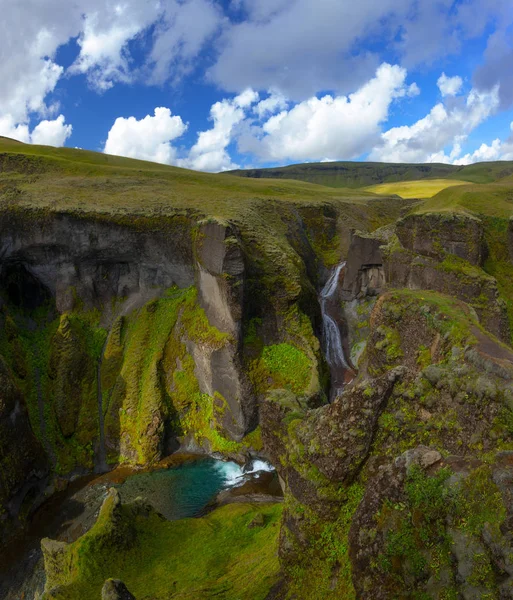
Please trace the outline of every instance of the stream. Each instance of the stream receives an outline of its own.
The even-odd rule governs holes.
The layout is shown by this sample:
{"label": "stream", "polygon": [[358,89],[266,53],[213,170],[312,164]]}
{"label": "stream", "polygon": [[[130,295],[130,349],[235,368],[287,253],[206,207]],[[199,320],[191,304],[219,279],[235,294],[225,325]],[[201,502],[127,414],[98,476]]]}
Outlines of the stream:
{"label": "stream", "polygon": [[102,503],[110,487],[116,487],[124,503],[140,498],[150,504],[168,520],[176,520],[189,517],[200,516],[220,492],[225,492],[252,481],[265,480],[264,476],[274,472],[273,467],[264,461],[254,460],[249,468],[243,469],[236,463],[189,455],[179,456],[174,455],[173,467],[146,471],[135,471],[123,468],[101,476],[93,475],[80,478],[70,483],[65,491],[55,493],[34,513],[27,529],[8,543],[0,552],[0,600],[37,600],[44,589],[45,577],[40,542],[43,537],[72,542],[89,530],[95,521]]}

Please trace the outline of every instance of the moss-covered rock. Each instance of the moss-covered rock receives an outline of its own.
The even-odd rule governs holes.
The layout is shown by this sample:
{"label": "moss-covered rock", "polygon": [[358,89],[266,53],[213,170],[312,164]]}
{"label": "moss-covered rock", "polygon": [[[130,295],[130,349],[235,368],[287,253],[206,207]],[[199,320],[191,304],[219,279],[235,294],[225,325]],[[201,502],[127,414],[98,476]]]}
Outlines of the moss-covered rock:
{"label": "moss-covered rock", "polygon": [[[151,509],[139,503],[121,505],[116,490],[110,490],[96,523],[91,530],[72,544],[64,544],[47,540],[42,541],[46,575],[45,598],[61,598],[65,600],[89,600],[99,598],[106,579],[120,579],[137,599],[167,599],[171,595],[190,600],[211,595],[218,595],[229,600],[263,600],[279,579],[279,565],[276,553],[281,504],[231,504],[218,509],[204,517],[170,522],[166,521]],[[249,527],[259,514],[264,522],[259,527]]]}

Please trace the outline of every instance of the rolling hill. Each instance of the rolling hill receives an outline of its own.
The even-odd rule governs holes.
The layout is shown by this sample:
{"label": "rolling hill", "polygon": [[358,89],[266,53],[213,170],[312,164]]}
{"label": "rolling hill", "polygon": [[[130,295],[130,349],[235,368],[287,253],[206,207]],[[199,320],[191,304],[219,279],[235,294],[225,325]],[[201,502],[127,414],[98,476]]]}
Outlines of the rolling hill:
{"label": "rolling hill", "polygon": [[461,180],[476,183],[488,183],[513,174],[513,162],[498,162],[479,163],[466,166],[456,166],[436,163],[428,164],[402,164],[362,162],[336,162],[299,164],[275,168],[228,171],[229,175],[261,179],[295,179],[330,187],[355,188],[362,188],[374,185],[402,181],[413,181],[427,179],[450,179]]}

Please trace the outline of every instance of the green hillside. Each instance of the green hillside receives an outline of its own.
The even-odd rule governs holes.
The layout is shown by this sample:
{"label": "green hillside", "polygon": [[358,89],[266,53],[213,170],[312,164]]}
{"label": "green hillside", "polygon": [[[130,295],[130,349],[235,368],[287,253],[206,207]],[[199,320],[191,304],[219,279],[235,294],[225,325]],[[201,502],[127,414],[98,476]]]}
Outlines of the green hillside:
{"label": "green hillside", "polygon": [[328,163],[308,163],[275,168],[261,169],[238,170],[229,172],[229,174],[244,177],[263,179],[294,179],[331,187],[362,188],[374,185],[402,181],[413,181],[427,179],[455,179],[478,183],[488,183],[507,176],[513,174],[513,162],[499,162],[481,163],[465,166],[457,166],[442,164],[402,164],[362,162],[330,162]]}
{"label": "green hillside", "polygon": [[369,192],[327,187],[296,181],[265,181],[243,180],[238,177],[203,173],[159,164],[75,149],[28,145],[0,137],[0,200],[12,206],[46,208],[84,212],[141,215],[170,214],[186,210],[231,219],[238,217],[257,201],[269,200],[321,204],[327,201],[340,200],[363,204],[378,198]]}

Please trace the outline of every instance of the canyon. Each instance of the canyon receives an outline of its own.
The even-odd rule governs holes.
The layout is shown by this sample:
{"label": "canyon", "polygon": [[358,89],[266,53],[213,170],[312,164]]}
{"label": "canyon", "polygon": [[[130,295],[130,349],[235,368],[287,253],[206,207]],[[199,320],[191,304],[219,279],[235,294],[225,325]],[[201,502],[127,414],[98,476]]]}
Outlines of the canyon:
{"label": "canyon", "polygon": [[[218,597],[252,599],[513,598],[511,520],[513,485],[513,288],[512,179],[501,164],[487,182],[450,187],[428,200],[381,196],[355,187],[354,172],[347,188],[294,181],[203,174],[80,151],[19,145],[0,139],[0,378],[0,538],[4,547],[29,528],[38,509],[78,478],[122,469],[151,469],[170,456],[186,452],[245,465],[258,460],[272,463],[283,491],[283,502],[230,503],[196,518],[170,522],[145,502],[122,502],[116,489],[107,490],[98,519],[72,541],[42,540],[46,581],[43,598],[194,598],[194,587],[181,572],[153,571],[158,557],[151,549],[169,553],[169,540],[213,530],[225,544],[227,570],[218,574]],[[237,566],[237,553],[244,557],[244,568]]]}

